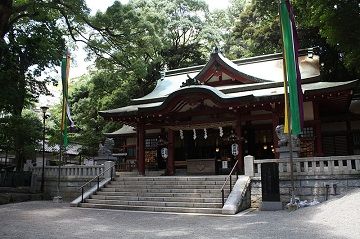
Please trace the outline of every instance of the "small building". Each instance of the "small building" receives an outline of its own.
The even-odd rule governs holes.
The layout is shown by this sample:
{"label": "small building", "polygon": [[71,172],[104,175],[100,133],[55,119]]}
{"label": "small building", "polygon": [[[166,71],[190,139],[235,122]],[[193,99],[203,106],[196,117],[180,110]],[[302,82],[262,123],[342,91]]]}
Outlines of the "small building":
{"label": "small building", "polygon": [[[150,168],[154,165],[161,165],[161,148],[167,148],[166,167],[168,175],[173,175],[177,169],[185,168],[188,174],[218,174],[227,172],[237,160],[239,169],[244,170],[244,155],[253,155],[256,159],[279,158],[276,150],[278,142],[274,128],[284,122],[283,54],[273,54],[231,61],[215,49],[206,65],[170,70],[163,73],[153,91],[144,97],[132,100],[132,105],[98,112],[107,120],[122,122],[125,127],[106,136],[119,139],[115,147],[121,147],[127,154],[127,158],[136,161],[139,173],[144,174],[146,168]],[[360,120],[356,114],[351,113],[349,109],[357,82],[344,79],[338,82],[320,81],[319,56],[314,53],[312,48],[299,51],[299,61],[304,97],[305,128],[300,136],[300,157],[339,155],[347,155],[359,152]],[[238,154],[233,156],[230,145],[238,143]]]}
{"label": "small building", "polygon": [[[63,162],[69,164],[81,164],[81,156],[80,154],[82,146],[79,144],[70,143],[66,148],[66,150],[63,154]],[[44,146],[45,151],[44,153],[45,165],[49,166],[53,166],[56,165],[59,160],[60,156],[60,147],[58,144],[52,145],[45,141],[45,148]],[[43,152],[42,140],[39,144],[39,146],[36,151],[36,166],[42,166]]]}

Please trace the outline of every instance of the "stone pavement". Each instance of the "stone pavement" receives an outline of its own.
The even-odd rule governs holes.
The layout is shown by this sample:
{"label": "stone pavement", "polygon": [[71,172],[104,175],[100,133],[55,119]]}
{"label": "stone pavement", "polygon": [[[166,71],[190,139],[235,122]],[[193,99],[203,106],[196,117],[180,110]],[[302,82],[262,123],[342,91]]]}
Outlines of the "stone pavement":
{"label": "stone pavement", "polygon": [[254,211],[233,216],[219,216],[159,213],[72,208],[66,203],[58,204],[47,201],[38,201],[4,205],[0,206],[0,239],[21,238],[25,239],[80,238],[137,238],[222,238],[297,238],[301,239],[312,238],[340,238],[360,238],[360,216],[359,207],[360,189],[354,193],[339,199],[335,199],[315,206],[301,209],[294,212],[281,211],[269,212]]}

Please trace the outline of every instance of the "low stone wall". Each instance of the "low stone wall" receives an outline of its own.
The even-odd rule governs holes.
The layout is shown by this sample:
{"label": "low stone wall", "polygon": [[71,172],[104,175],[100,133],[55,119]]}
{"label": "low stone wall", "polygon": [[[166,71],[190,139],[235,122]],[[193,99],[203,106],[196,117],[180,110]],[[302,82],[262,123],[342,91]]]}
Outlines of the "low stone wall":
{"label": "low stone wall", "polygon": [[[326,192],[327,190],[326,185],[329,185],[329,199],[336,195],[343,195],[348,191],[356,188],[360,188],[360,175],[337,175],[335,176],[301,176],[296,177],[294,181],[295,185],[295,196],[302,200],[306,200],[310,201],[315,199],[321,202],[326,200]],[[261,177],[253,177],[251,184],[251,207],[259,207],[261,203],[262,194],[261,183]],[[291,180],[284,178],[280,178],[280,199],[284,206],[290,201],[291,195]]]}
{"label": "low stone wall", "polygon": [[[45,180],[44,186],[44,190],[49,200],[55,196],[58,196],[60,194],[64,201],[70,202],[81,194],[81,190],[78,188],[81,186],[85,183],[91,179],[92,178],[85,177],[81,178],[81,177],[74,178],[68,177],[61,177],[60,179],[60,183],[59,194],[57,189],[58,187],[58,178],[51,177],[53,178],[46,177]],[[36,177],[36,183],[35,181],[36,187],[36,191],[40,191],[41,179],[41,175],[40,177]],[[89,185],[86,189],[90,188],[90,185]],[[96,183],[92,183],[91,186],[92,186]],[[102,177],[100,180],[104,179]]]}
{"label": "low stone wall", "polygon": [[[59,167],[45,167],[44,192],[48,195],[49,199],[60,194],[64,201],[71,201],[80,195],[81,195],[81,190],[78,188],[101,173],[106,169],[110,167],[115,163],[112,162],[105,162],[104,165],[85,166],[85,165],[77,166],[79,165],[63,166],[60,169],[60,173],[59,194],[58,191],[58,183]],[[33,170],[32,183],[31,187],[33,192],[40,192],[41,185],[42,167],[35,167]],[[96,180],[90,184],[92,185],[87,185],[84,191],[88,190],[90,188],[98,182]],[[105,173],[105,177],[108,177],[109,171]],[[100,181],[104,179],[104,176],[100,176]]]}

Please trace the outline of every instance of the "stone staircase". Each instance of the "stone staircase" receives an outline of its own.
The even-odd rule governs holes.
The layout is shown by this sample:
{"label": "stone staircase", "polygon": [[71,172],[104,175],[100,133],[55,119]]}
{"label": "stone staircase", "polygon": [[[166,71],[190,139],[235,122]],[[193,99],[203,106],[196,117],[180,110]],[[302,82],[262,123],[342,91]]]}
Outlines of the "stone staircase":
{"label": "stone staircase", "polygon": [[[84,203],[80,203],[80,207],[110,209],[147,211],[162,212],[196,213],[213,214],[221,214],[222,210],[222,199],[220,190],[227,176],[223,175],[221,176],[203,176],[191,177],[187,176],[145,177],[117,177],[95,194],[86,199]],[[229,195],[229,186],[226,186],[225,197]],[[233,176],[233,183],[234,185],[237,177]]]}

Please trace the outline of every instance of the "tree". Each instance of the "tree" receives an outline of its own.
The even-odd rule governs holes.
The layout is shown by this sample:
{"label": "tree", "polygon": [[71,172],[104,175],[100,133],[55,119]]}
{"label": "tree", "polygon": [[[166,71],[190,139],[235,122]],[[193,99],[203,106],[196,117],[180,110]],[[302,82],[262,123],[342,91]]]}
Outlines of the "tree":
{"label": "tree", "polygon": [[[39,141],[42,137],[42,123],[34,112],[30,111],[24,111],[21,117],[8,115],[0,118],[0,137],[1,143],[0,148],[6,151],[10,152],[14,152],[18,159],[16,163],[17,168],[21,168],[26,159],[32,159],[35,155],[34,156],[35,149],[37,149],[39,145]],[[21,144],[25,147],[18,148],[16,144],[17,140],[21,140]],[[18,129],[15,132],[14,129]]]}
{"label": "tree", "polygon": [[[297,25],[297,29],[299,37],[300,47],[303,48],[318,46],[321,63],[321,77],[327,81],[352,80],[359,76],[359,67],[357,63],[360,56],[359,47],[360,37],[359,28],[360,22],[359,7],[357,1],[330,1],[326,0],[314,1],[295,0],[291,2],[294,9]],[[246,3],[242,12],[234,15],[237,20],[233,29],[230,35],[229,45],[225,47],[227,55],[234,58],[253,56],[264,54],[269,54],[282,51],[282,47],[278,11],[278,1],[253,0]],[[233,4],[238,1],[234,0]]]}
{"label": "tree", "polygon": [[159,72],[166,64],[170,69],[205,63],[206,56],[209,52],[204,53],[206,37],[204,37],[205,21],[208,13],[207,6],[204,1],[190,0],[183,0],[171,1],[167,0],[155,1],[134,0],[124,5],[117,1],[103,13],[98,13],[90,20],[94,30],[91,31],[87,48],[90,55],[95,55],[98,71],[80,79],[76,84],[74,91],[70,95],[73,114],[79,133],[75,134],[75,140],[89,146],[89,153],[94,154],[99,142],[103,137],[102,133],[118,129],[121,125],[110,122],[106,122],[96,113],[100,110],[125,106],[129,104],[131,98],[142,97],[152,89],[160,76]]}
{"label": "tree", "polygon": [[338,57],[345,65],[350,72],[354,72],[360,77],[360,68],[359,64],[360,58],[360,8],[359,1],[355,0],[326,0],[310,1],[298,0],[296,3],[297,8],[302,12],[298,15],[300,20],[306,28],[318,28],[320,36],[326,39],[326,43],[338,52]]}
{"label": "tree", "polygon": [[278,52],[281,50],[281,40],[279,22],[277,16],[269,15],[264,14],[258,10],[256,5],[252,2],[245,5],[242,12],[239,15],[235,23],[232,34],[232,46],[228,49],[238,58],[243,57],[247,57]]}
{"label": "tree", "polygon": [[[73,28],[70,24],[75,23],[79,32],[82,25],[80,19],[85,19],[85,16],[88,11],[85,6],[83,0],[60,0],[46,1],[30,0],[26,1],[18,0],[5,0],[0,2],[0,100],[0,111],[8,113],[15,119],[21,121],[23,109],[28,106],[36,100],[40,94],[49,94],[45,84],[52,82],[56,83],[56,79],[42,74],[45,70],[59,65],[63,53],[65,48],[65,38],[67,34],[74,35]],[[24,146],[24,141],[22,138],[22,130],[18,124],[15,124],[13,130],[15,133],[14,146],[20,153],[16,157],[17,162],[21,161]]]}

